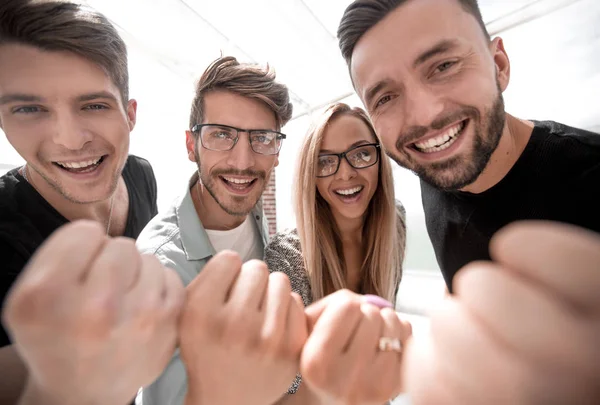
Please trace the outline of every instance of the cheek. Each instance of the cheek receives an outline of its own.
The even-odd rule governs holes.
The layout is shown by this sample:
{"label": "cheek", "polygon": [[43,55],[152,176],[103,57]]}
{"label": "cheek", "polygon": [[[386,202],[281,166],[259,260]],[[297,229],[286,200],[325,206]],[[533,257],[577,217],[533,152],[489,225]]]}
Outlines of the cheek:
{"label": "cheek", "polygon": [[13,146],[14,149],[21,153],[24,152],[39,149],[45,138],[50,138],[50,137],[43,125],[35,125],[34,123],[18,124],[8,121],[4,127],[3,130],[9,143]]}
{"label": "cheek", "polygon": [[396,118],[392,115],[386,117],[381,117],[377,119],[377,123],[375,125],[375,129],[381,140],[385,148],[392,151],[396,149],[396,141],[401,131],[401,127],[402,123]]}
{"label": "cheek", "polygon": [[369,172],[368,174],[367,172],[367,178],[371,186],[371,191],[373,194],[378,185],[379,177],[379,163],[372,167],[373,168],[368,168]]}
{"label": "cheek", "polygon": [[257,161],[259,169],[269,174],[273,169],[277,161],[277,157],[274,155],[271,157],[264,157],[259,155],[258,158],[259,160]]}
{"label": "cheek", "polygon": [[327,180],[319,179],[316,181],[317,193],[318,193],[326,200],[328,200],[327,195],[327,191],[329,182]]}

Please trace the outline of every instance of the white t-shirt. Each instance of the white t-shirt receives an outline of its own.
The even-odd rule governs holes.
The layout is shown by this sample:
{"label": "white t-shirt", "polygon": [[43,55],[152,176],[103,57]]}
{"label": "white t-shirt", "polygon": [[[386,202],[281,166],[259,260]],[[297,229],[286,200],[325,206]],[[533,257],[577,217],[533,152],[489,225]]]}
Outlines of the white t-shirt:
{"label": "white t-shirt", "polygon": [[263,260],[264,248],[262,238],[253,219],[248,215],[245,221],[239,226],[231,230],[222,231],[216,230],[210,230],[206,229],[209,238],[216,252],[219,252],[226,249],[236,251],[241,257],[243,262],[253,259]]}

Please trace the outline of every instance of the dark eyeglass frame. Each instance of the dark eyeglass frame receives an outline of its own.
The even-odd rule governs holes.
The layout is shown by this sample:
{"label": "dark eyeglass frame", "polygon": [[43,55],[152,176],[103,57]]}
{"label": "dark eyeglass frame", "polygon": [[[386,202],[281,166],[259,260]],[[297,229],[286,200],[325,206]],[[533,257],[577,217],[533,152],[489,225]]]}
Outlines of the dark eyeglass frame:
{"label": "dark eyeglass frame", "polygon": [[[381,145],[378,143],[367,143],[365,144],[361,144],[353,147],[344,152],[338,154],[334,153],[319,154],[318,157],[327,156],[334,156],[338,157],[338,161],[337,166],[334,172],[330,174],[322,176],[317,174],[316,177],[319,178],[324,178],[329,177],[336,174],[339,170],[341,163],[343,157],[352,168],[359,170],[371,167],[376,164],[379,160],[381,151]],[[366,147],[367,146],[374,146],[376,149],[376,157],[375,161],[367,166],[359,167],[355,167],[348,158],[346,155],[353,151],[360,148]]]}
{"label": "dark eyeglass frame", "polygon": [[[281,148],[282,144],[280,141],[279,146],[276,152],[269,154],[262,153],[255,150],[252,144],[251,137],[252,133],[259,132],[265,132],[276,133],[276,140],[282,140],[286,139],[286,135],[280,132],[269,129],[244,129],[222,124],[212,123],[207,123],[205,124],[197,124],[192,127],[191,132],[198,135],[200,139],[202,145],[205,149],[215,151],[228,151],[233,149],[236,145],[239,139],[240,132],[244,132],[248,133],[249,137],[248,138],[251,149],[256,153],[262,155],[274,155],[278,154]],[[201,131],[203,127],[207,127],[212,126],[225,128],[230,129],[236,131],[236,136],[234,139],[232,146],[228,149],[212,149],[205,146],[201,135]]]}

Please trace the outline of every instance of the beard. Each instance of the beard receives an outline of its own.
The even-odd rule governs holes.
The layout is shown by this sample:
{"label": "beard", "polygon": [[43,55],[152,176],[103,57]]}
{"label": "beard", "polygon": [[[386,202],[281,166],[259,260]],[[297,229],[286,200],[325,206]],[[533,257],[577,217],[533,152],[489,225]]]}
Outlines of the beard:
{"label": "beard", "polygon": [[[203,186],[223,211],[232,216],[245,216],[249,214],[255,206],[262,195],[267,186],[267,174],[263,171],[224,169],[218,169],[211,172],[202,171],[199,155],[196,149],[195,154],[198,170],[199,178]],[[219,177],[228,175],[237,176],[255,177],[257,182],[261,182],[262,186],[252,191],[252,193],[246,196],[236,196],[229,195],[224,192],[219,193],[219,187],[218,182],[221,181]]]}
{"label": "beard", "polygon": [[412,171],[422,180],[436,188],[448,191],[459,190],[475,182],[486,167],[501,138],[505,123],[505,116],[504,103],[501,91],[498,88],[498,93],[491,107],[485,110],[483,115],[474,107],[463,106],[460,110],[435,121],[430,128],[434,130],[439,130],[460,119],[469,119],[469,124],[473,124],[474,130],[474,138],[471,151],[466,154],[457,155],[441,162],[434,162],[426,164],[418,163],[404,148],[408,140],[414,139],[415,141],[427,133],[431,129],[426,127],[414,127],[401,137],[402,143],[398,142],[394,151],[400,151],[401,156],[394,153],[387,153],[397,164]]}

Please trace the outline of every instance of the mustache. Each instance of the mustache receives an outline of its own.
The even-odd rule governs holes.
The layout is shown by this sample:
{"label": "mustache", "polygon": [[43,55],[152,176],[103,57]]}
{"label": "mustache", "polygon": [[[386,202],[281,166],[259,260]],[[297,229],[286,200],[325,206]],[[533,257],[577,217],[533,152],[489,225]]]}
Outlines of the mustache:
{"label": "mustache", "polygon": [[445,114],[445,115],[437,117],[429,126],[416,126],[410,127],[398,137],[396,144],[396,149],[401,149],[404,145],[412,143],[421,138],[429,132],[432,131],[440,130],[454,122],[461,121],[468,118],[475,119],[479,118],[480,115],[478,110],[473,107],[462,107],[460,110]]}
{"label": "mustache", "polygon": [[224,176],[228,175],[232,176],[255,177],[263,180],[266,179],[266,172],[262,171],[248,170],[224,169],[217,169],[212,172],[212,176]]}

